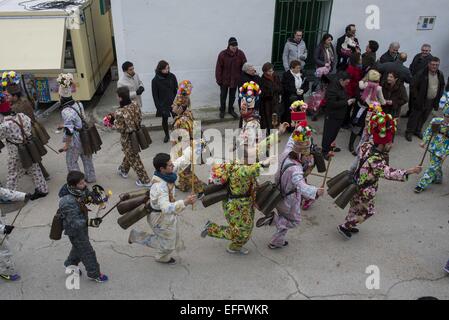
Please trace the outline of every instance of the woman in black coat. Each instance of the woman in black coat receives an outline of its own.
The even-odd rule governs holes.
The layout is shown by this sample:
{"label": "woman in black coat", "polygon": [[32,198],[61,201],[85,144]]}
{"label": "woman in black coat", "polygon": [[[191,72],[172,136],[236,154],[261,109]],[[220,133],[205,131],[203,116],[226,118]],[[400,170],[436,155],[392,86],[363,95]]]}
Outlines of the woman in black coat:
{"label": "woman in black coat", "polygon": [[177,94],[178,87],[178,83],[175,75],[170,72],[170,68],[169,64],[165,61],[160,61],[156,69],[156,74],[152,81],[152,93],[155,105],[157,109],[157,117],[162,117],[162,124],[165,134],[164,143],[168,143],[170,139],[169,130],[168,120],[172,115],[172,106]]}
{"label": "woman in black coat", "polygon": [[274,66],[270,63],[266,63],[262,68],[263,74],[260,85],[262,91],[261,98],[260,108],[259,112],[261,117],[261,129],[267,129],[267,135],[269,135],[272,128],[272,118],[273,114],[279,115],[280,99],[282,92],[282,85],[279,77],[275,74],[274,70]]}
{"label": "woman in black coat", "polygon": [[291,123],[291,112],[290,108],[292,103],[299,100],[304,100],[304,95],[309,91],[310,87],[309,81],[301,74],[301,64],[298,60],[293,60],[290,65],[290,70],[285,72],[282,77],[283,97],[284,105],[282,117],[282,123],[286,122]]}

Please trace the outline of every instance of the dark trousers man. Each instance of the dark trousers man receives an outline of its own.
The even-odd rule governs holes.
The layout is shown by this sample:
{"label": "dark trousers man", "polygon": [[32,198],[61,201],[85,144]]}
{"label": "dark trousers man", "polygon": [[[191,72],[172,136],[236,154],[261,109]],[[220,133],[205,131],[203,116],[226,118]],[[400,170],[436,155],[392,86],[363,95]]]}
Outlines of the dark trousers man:
{"label": "dark trousers man", "polygon": [[332,144],[336,139],[345,119],[335,119],[329,116],[326,116],[323,135],[322,146],[323,155],[327,156],[327,155],[331,150],[331,146]]}
{"label": "dark trousers man", "polygon": [[413,134],[421,136],[422,132],[423,125],[425,124],[429,117],[431,113],[434,106],[434,100],[426,100],[424,106],[414,106],[410,115],[407,127],[406,133],[409,135]]}
{"label": "dark trousers man", "polygon": [[64,262],[65,267],[74,266],[78,266],[80,262],[84,265],[87,271],[87,277],[94,279],[100,277],[100,267],[97,261],[96,254],[90,242],[87,232],[81,233],[75,236],[69,236],[69,239],[72,245],[72,248],[70,254],[65,263]]}
{"label": "dark trousers man", "polygon": [[230,113],[234,113],[234,105],[236,98],[236,96],[237,88],[229,88],[225,86],[221,86],[220,101],[220,113],[223,114],[226,112],[226,102],[229,92],[229,108],[228,112]]}

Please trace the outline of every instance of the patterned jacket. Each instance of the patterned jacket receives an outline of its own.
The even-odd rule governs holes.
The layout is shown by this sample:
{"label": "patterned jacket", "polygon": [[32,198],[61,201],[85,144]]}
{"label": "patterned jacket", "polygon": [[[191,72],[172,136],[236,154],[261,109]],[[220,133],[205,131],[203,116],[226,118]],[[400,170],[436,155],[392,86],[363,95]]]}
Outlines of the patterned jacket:
{"label": "patterned jacket", "polygon": [[430,140],[432,136],[432,124],[439,124],[441,125],[439,133],[435,135],[429,147],[429,151],[436,156],[442,158],[449,156],[449,125],[444,125],[444,118],[434,118],[424,134],[423,142],[427,144]]}
{"label": "patterned jacket", "polygon": [[23,128],[26,136],[28,139],[31,135],[31,119],[24,114],[15,114],[4,117],[3,121],[0,125],[0,138],[1,140],[5,139],[7,143],[8,148],[15,144],[21,144],[25,142],[22,132],[18,124],[17,125],[14,121],[20,124],[22,121]]}
{"label": "patterned jacket", "polygon": [[65,107],[61,112],[61,116],[63,120],[64,124],[64,135],[63,142],[65,143],[68,136],[72,137],[72,147],[78,148],[82,148],[78,130],[79,131],[83,127],[83,123],[80,117],[77,112],[83,117],[85,117],[85,114],[83,106],[81,102],[76,102],[70,107]]}
{"label": "patterned jacket", "polygon": [[359,165],[360,169],[359,173],[355,176],[356,181],[362,190],[369,189],[375,193],[378,189],[378,182],[380,178],[384,178],[388,180],[401,181],[405,181],[409,178],[405,170],[399,169],[395,169],[387,165],[386,156],[375,150],[374,144],[367,142],[360,147],[359,155],[361,160]]}
{"label": "patterned jacket", "polygon": [[[15,202],[24,201],[26,194],[21,192],[11,190],[3,188],[0,188],[0,200],[3,201],[10,201]],[[0,234],[4,234],[4,225],[3,225],[0,220]]]}
{"label": "patterned jacket", "polygon": [[137,103],[133,102],[130,105],[120,108],[115,112],[114,116],[115,120],[114,125],[115,127],[122,135],[127,137],[129,133],[131,133],[140,129],[142,119],[142,115],[141,110]]}

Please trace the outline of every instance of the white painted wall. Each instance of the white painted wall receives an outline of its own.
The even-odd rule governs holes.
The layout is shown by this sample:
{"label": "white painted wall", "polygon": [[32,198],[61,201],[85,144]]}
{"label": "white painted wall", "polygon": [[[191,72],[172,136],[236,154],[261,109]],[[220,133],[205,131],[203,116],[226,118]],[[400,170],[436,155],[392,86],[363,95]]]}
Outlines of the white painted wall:
{"label": "white painted wall", "polygon": [[[407,66],[411,63],[413,58],[420,51],[422,43],[428,43],[432,45],[432,54],[441,58],[441,68],[447,78],[449,74],[449,0],[408,0],[404,1],[384,0],[334,0],[330,28],[330,33],[333,35],[335,40],[343,34],[347,24],[354,23],[357,27],[357,36],[364,51],[369,40],[377,40],[381,46],[378,53],[378,58],[387,51],[389,44],[394,41],[399,41],[401,44],[401,51],[408,53],[410,59],[406,64]],[[380,9],[380,30],[367,30],[365,22],[368,16],[365,12],[368,5],[377,5]],[[437,16],[434,30],[430,31],[418,31],[417,27],[419,16]]]}
{"label": "white painted wall", "polygon": [[216,1],[208,0],[191,0],[187,1],[175,0],[112,0],[112,11],[119,67],[124,60],[132,60],[147,89],[143,96],[144,111],[154,113],[155,109],[151,93],[151,82],[158,61],[164,59],[170,63],[172,71],[179,80],[190,79],[195,87],[192,96],[192,104],[194,108],[219,105],[219,89],[215,81],[215,66],[219,52],[227,47],[227,41],[232,35],[238,39],[240,47],[245,53],[249,61],[259,67],[271,60],[275,4],[275,0],[247,0],[243,2],[239,0]]}

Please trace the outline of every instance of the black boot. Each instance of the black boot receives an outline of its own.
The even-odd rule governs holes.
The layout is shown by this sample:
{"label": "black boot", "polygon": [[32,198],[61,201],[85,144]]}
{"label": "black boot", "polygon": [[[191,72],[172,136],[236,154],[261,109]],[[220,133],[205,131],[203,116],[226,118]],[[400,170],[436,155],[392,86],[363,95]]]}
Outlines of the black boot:
{"label": "black boot", "polygon": [[49,194],[47,193],[43,193],[36,189],[34,194],[31,195],[30,200],[33,201],[43,198],[44,198]]}
{"label": "black boot", "polygon": [[351,132],[351,134],[349,144],[349,150],[354,156],[355,151],[354,150],[354,144],[356,140],[357,136],[357,135]]}

